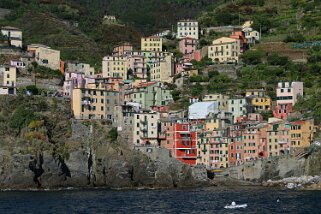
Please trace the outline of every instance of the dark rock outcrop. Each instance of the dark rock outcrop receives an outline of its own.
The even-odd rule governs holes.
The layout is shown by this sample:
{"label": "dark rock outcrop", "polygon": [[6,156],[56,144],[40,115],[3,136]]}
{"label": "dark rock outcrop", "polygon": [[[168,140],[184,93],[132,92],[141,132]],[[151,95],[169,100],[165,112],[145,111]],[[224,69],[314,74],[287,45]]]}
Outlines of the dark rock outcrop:
{"label": "dark rock outcrop", "polygon": [[69,143],[73,145],[69,152],[68,158],[62,159],[58,156],[53,155],[51,150],[45,150],[37,155],[30,153],[24,154],[20,151],[26,151],[24,148],[13,150],[8,147],[0,148],[0,160],[1,164],[0,173],[0,189],[54,188],[80,187],[99,187],[122,188],[149,187],[163,188],[182,187],[188,187],[202,185],[208,185],[206,169],[201,167],[192,167],[185,165],[173,158],[169,157],[167,150],[160,149],[154,150],[156,154],[150,155],[146,154],[142,151],[128,149],[126,145],[122,145],[121,141],[114,143],[110,143],[106,141],[93,142],[88,137],[91,133],[87,133],[90,129],[80,123],[75,122],[73,126],[73,137]]}

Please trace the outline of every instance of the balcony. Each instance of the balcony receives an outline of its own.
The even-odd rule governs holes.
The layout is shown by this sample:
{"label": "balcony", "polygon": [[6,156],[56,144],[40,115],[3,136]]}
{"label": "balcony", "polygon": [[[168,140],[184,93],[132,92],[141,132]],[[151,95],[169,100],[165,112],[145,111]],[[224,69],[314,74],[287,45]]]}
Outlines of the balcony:
{"label": "balcony", "polygon": [[287,142],[285,141],[278,141],[279,144],[287,144]]}
{"label": "balcony", "polygon": [[91,103],[91,101],[87,100],[83,100],[82,103],[84,105],[90,105]]}
{"label": "balcony", "polygon": [[148,128],[147,130],[147,126],[144,126],[140,128],[140,131],[145,132],[147,132]]}
{"label": "balcony", "polygon": [[147,125],[147,121],[142,121],[141,119],[140,123],[144,125]]}
{"label": "balcony", "polygon": [[196,159],[197,157],[197,155],[190,155],[192,156],[187,155],[183,155],[181,156],[177,156],[177,158],[190,159]]}

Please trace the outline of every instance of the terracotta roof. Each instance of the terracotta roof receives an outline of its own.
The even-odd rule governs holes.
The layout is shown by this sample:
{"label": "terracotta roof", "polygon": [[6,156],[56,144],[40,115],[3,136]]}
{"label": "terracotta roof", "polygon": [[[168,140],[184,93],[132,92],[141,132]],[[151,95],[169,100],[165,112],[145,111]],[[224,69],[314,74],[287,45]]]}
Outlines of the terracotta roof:
{"label": "terracotta roof", "polygon": [[156,82],[146,82],[148,83],[144,83],[138,84],[140,85],[135,87],[135,88],[139,88],[148,87],[148,86],[156,84]]}

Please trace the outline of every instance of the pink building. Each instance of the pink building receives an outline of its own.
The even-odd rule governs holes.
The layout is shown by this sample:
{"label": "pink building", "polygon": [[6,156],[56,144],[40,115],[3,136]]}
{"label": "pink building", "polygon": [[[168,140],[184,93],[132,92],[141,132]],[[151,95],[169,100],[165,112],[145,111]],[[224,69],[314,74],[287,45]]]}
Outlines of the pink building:
{"label": "pink building", "polygon": [[135,76],[139,78],[146,78],[147,76],[147,67],[146,60],[144,55],[140,55],[139,52],[132,52],[132,55],[128,57],[128,61],[127,59],[128,64],[128,68],[132,70],[133,73],[131,75]]}
{"label": "pink building", "polygon": [[250,113],[246,116],[241,116],[236,119],[236,123],[238,124],[243,123],[249,121],[255,122],[255,121],[259,122],[263,122],[263,116],[261,114],[257,113]]}
{"label": "pink building", "polygon": [[277,105],[274,109],[273,112],[274,117],[282,119],[286,119],[288,114],[289,113],[293,112],[293,107],[297,101],[300,96],[303,96],[303,82],[280,82],[278,83],[277,94]]}
{"label": "pink building", "polygon": [[258,158],[259,156],[259,146],[260,142],[259,131],[257,127],[255,126],[251,127],[246,128],[243,134],[244,150],[244,159],[245,161],[254,160]]}
{"label": "pink building", "polygon": [[197,50],[198,40],[193,38],[186,37],[184,38],[183,39],[179,41],[179,51],[184,54],[189,54],[195,52]]}
{"label": "pink building", "polygon": [[277,105],[290,104],[291,104],[294,106],[297,101],[299,96],[303,96],[303,82],[280,82],[278,83],[277,94]]}
{"label": "pink building", "polygon": [[193,60],[200,61],[202,58],[201,50],[195,50],[194,52],[187,54],[184,55],[184,57],[190,59],[188,60]]}

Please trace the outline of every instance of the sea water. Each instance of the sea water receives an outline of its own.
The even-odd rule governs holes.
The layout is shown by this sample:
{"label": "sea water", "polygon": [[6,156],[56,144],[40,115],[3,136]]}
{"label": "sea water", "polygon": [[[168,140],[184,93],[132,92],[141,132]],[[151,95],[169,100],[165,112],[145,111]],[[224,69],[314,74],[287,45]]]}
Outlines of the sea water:
{"label": "sea water", "polygon": [[[0,192],[0,213],[85,213],[261,213],[321,213],[321,191],[309,191],[287,190],[272,189],[259,187],[242,187],[236,188],[211,187],[207,188],[158,190],[138,189],[140,190],[105,190],[101,189],[89,190],[72,190],[50,191],[6,191]],[[247,208],[243,208],[231,210],[224,209],[224,206],[231,203],[233,200],[238,204],[248,204]]]}

